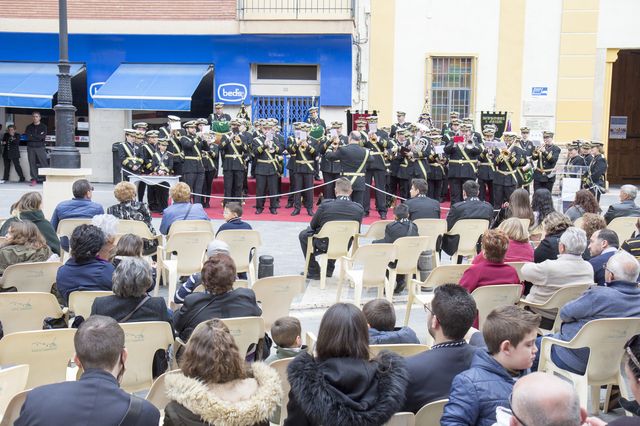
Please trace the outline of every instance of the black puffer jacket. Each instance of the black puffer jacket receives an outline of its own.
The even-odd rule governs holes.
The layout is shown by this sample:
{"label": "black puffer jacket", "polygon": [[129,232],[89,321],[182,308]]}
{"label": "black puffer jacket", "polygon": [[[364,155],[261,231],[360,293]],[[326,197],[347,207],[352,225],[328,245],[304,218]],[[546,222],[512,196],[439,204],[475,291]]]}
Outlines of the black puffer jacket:
{"label": "black puffer jacket", "polygon": [[383,352],[372,361],[347,358],[334,358],[322,361],[317,360],[307,353],[300,354],[292,361],[288,369],[288,377],[291,387],[287,408],[288,416],[284,426],[329,425],[371,426],[384,424],[398,411],[403,407],[408,379],[405,360],[398,355],[388,352]]}

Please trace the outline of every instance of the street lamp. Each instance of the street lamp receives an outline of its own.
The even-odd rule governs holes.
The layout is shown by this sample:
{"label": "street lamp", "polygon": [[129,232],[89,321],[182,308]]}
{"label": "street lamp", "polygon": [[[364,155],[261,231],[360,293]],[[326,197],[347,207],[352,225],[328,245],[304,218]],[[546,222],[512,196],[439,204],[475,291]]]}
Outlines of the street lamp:
{"label": "street lamp", "polygon": [[56,141],[51,153],[50,164],[50,168],[60,168],[65,169],[80,168],[80,155],[79,151],[75,146],[74,126],[75,122],[75,114],[76,108],[73,106],[72,97],[70,67],[68,55],[67,0],[59,0],[59,55],[58,94],[57,103],[54,107],[56,124]]}

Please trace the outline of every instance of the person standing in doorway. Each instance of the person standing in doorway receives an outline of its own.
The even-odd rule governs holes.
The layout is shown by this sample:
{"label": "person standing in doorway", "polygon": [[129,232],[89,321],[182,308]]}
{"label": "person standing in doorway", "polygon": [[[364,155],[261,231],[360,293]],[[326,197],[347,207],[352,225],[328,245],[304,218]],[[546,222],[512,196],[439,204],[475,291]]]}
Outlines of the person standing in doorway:
{"label": "person standing in doorway", "polygon": [[20,163],[20,155],[19,148],[20,134],[15,131],[15,125],[12,124],[7,127],[7,131],[2,138],[2,146],[3,150],[2,154],[4,165],[4,172],[3,181],[9,181],[11,163],[13,163],[15,170],[19,177],[19,182],[24,182],[25,178]]}
{"label": "person standing in doorway", "polygon": [[47,126],[41,122],[41,114],[37,111],[32,112],[32,118],[33,122],[26,127],[25,132],[27,140],[27,146],[28,160],[30,169],[31,181],[30,185],[35,186],[38,182],[38,165],[41,167],[48,167],[48,161],[45,148],[45,140],[47,133]]}

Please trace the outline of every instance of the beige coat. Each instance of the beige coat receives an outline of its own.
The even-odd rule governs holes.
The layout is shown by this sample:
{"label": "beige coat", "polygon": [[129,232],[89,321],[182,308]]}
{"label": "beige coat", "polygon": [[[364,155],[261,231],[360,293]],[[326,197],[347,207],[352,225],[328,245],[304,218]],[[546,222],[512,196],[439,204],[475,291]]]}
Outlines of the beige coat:
{"label": "beige coat", "polygon": [[549,260],[539,263],[525,263],[522,268],[520,278],[533,284],[529,294],[527,295],[526,300],[533,303],[544,303],[559,289],[563,286],[581,284],[589,284],[594,282],[594,278],[593,269],[589,262],[583,260],[581,256],[569,254],[560,254],[556,260]]}

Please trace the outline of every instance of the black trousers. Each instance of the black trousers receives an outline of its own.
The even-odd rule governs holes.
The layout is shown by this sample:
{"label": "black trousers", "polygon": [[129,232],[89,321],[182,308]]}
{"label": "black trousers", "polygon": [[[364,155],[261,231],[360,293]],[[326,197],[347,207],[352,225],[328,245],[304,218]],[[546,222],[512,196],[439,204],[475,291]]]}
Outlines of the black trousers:
{"label": "black trousers", "polygon": [[176,162],[174,161],[173,167],[174,175],[179,176],[180,176],[179,180],[181,181],[179,182],[184,182],[183,168],[183,164],[180,160],[180,162]]}
{"label": "black trousers", "polygon": [[[207,195],[211,195],[212,189],[212,183],[217,175],[217,169],[206,171],[204,173],[204,177],[203,190],[202,194]],[[203,197],[203,207],[210,207],[210,201],[211,199],[207,197]]]}
{"label": "black trousers", "polygon": [[294,208],[299,209],[301,208],[301,196],[304,195],[304,207],[307,209],[313,209],[313,189],[314,177],[313,173],[294,173],[293,176],[294,187],[294,191],[298,191],[305,190],[300,193],[296,193],[294,196]]}
{"label": "black trousers", "polygon": [[240,198],[233,199],[229,199],[229,197],[242,197],[242,190],[243,180],[246,174],[244,170],[223,170],[224,196],[224,205],[228,202],[241,202]]}
{"label": "black trousers", "polygon": [[[325,199],[335,199],[335,182],[328,184],[323,187],[323,195]],[[326,183],[334,180],[342,176],[338,173],[334,173],[322,171],[323,181]]]}
{"label": "black trousers", "polygon": [[462,187],[464,182],[471,179],[467,178],[448,178],[449,184],[451,201],[451,205],[458,202],[463,201],[462,192]]}
{"label": "black trousers", "polygon": [[436,200],[441,202],[442,198],[441,194],[442,192],[443,180],[437,180],[429,179],[428,182],[428,197]]}
{"label": "black trousers", "polygon": [[[313,230],[309,226],[307,228],[301,231],[299,237],[300,245],[302,250],[303,256],[306,256],[306,253],[308,245],[308,237],[315,235]],[[320,273],[320,267],[313,254],[312,254],[310,258],[309,265],[309,274],[316,274]],[[328,272],[332,273],[335,267],[335,260],[329,259],[327,266]]]}
{"label": "black trousers", "polygon": [[167,208],[168,206],[169,189],[164,187],[156,186],[156,194],[158,206],[158,210],[161,211]]}
{"label": "black trousers", "polygon": [[548,189],[551,193],[552,192],[555,181],[555,177],[551,179],[550,179],[546,182],[542,182],[534,180],[534,192],[539,189],[542,188]]}
{"label": "black trousers", "polygon": [[[386,170],[366,170],[365,179],[366,184],[371,185],[373,180],[375,183],[374,187],[381,190],[385,190],[386,186],[386,178],[387,174]],[[376,210],[381,213],[383,212],[387,213],[386,200],[386,196],[383,192],[375,191],[375,200]],[[370,200],[372,188],[366,186],[365,195],[364,206],[365,213],[368,213],[370,209]]]}
{"label": "black trousers", "polygon": [[[256,183],[256,196],[261,197],[267,195],[267,193],[272,196],[278,194],[278,175],[255,175]],[[256,209],[263,209],[265,204],[266,198],[256,198]],[[278,208],[277,197],[269,197],[269,204],[270,208]]]}
{"label": "black trousers", "polygon": [[497,209],[501,208],[503,203],[509,201],[511,194],[516,190],[516,184],[507,186],[496,184],[493,185],[494,195],[494,199],[493,206]]}
{"label": "black trousers", "polygon": [[366,198],[367,192],[367,191],[363,189],[364,190],[353,190],[351,196],[351,200],[363,206],[363,209],[367,210],[368,208],[369,202],[369,198]]}
{"label": "black trousers", "polygon": [[31,179],[34,180],[43,179],[43,177],[38,175],[38,167],[48,167],[48,160],[46,154],[46,150],[44,146],[38,147],[32,147],[28,146],[27,149],[28,159],[30,170]]}
{"label": "black trousers", "polygon": [[21,167],[19,157],[11,159],[5,157],[3,158],[4,166],[4,175],[3,180],[8,181],[10,174],[10,166],[12,162],[19,177],[20,181],[24,181],[25,179],[23,171]]}
{"label": "black trousers", "polygon": [[152,211],[160,211],[160,206],[159,197],[158,195],[160,187],[157,185],[148,185],[147,190],[147,197],[149,209]]}
{"label": "black trousers", "polygon": [[204,181],[204,172],[193,173],[185,173],[184,177],[185,183],[187,183],[191,189],[193,196],[193,203],[201,203],[203,198],[199,195],[194,194],[201,194],[202,192]]}
{"label": "black trousers", "polygon": [[399,178],[396,176],[391,175],[389,183],[389,193],[393,194],[397,194],[401,197],[407,199],[409,198],[409,180],[407,179]]}
{"label": "black trousers", "polygon": [[[145,182],[139,181],[138,184],[137,191],[138,197],[138,201],[142,202],[144,199],[144,195],[147,188],[147,184]],[[148,203],[150,202],[149,196],[147,197]]]}
{"label": "black trousers", "polygon": [[[494,188],[493,190],[494,185],[492,180],[486,180],[478,178],[479,190],[479,199],[482,201],[487,201],[493,205],[494,203]],[[488,193],[489,197],[488,201],[486,197]]]}

